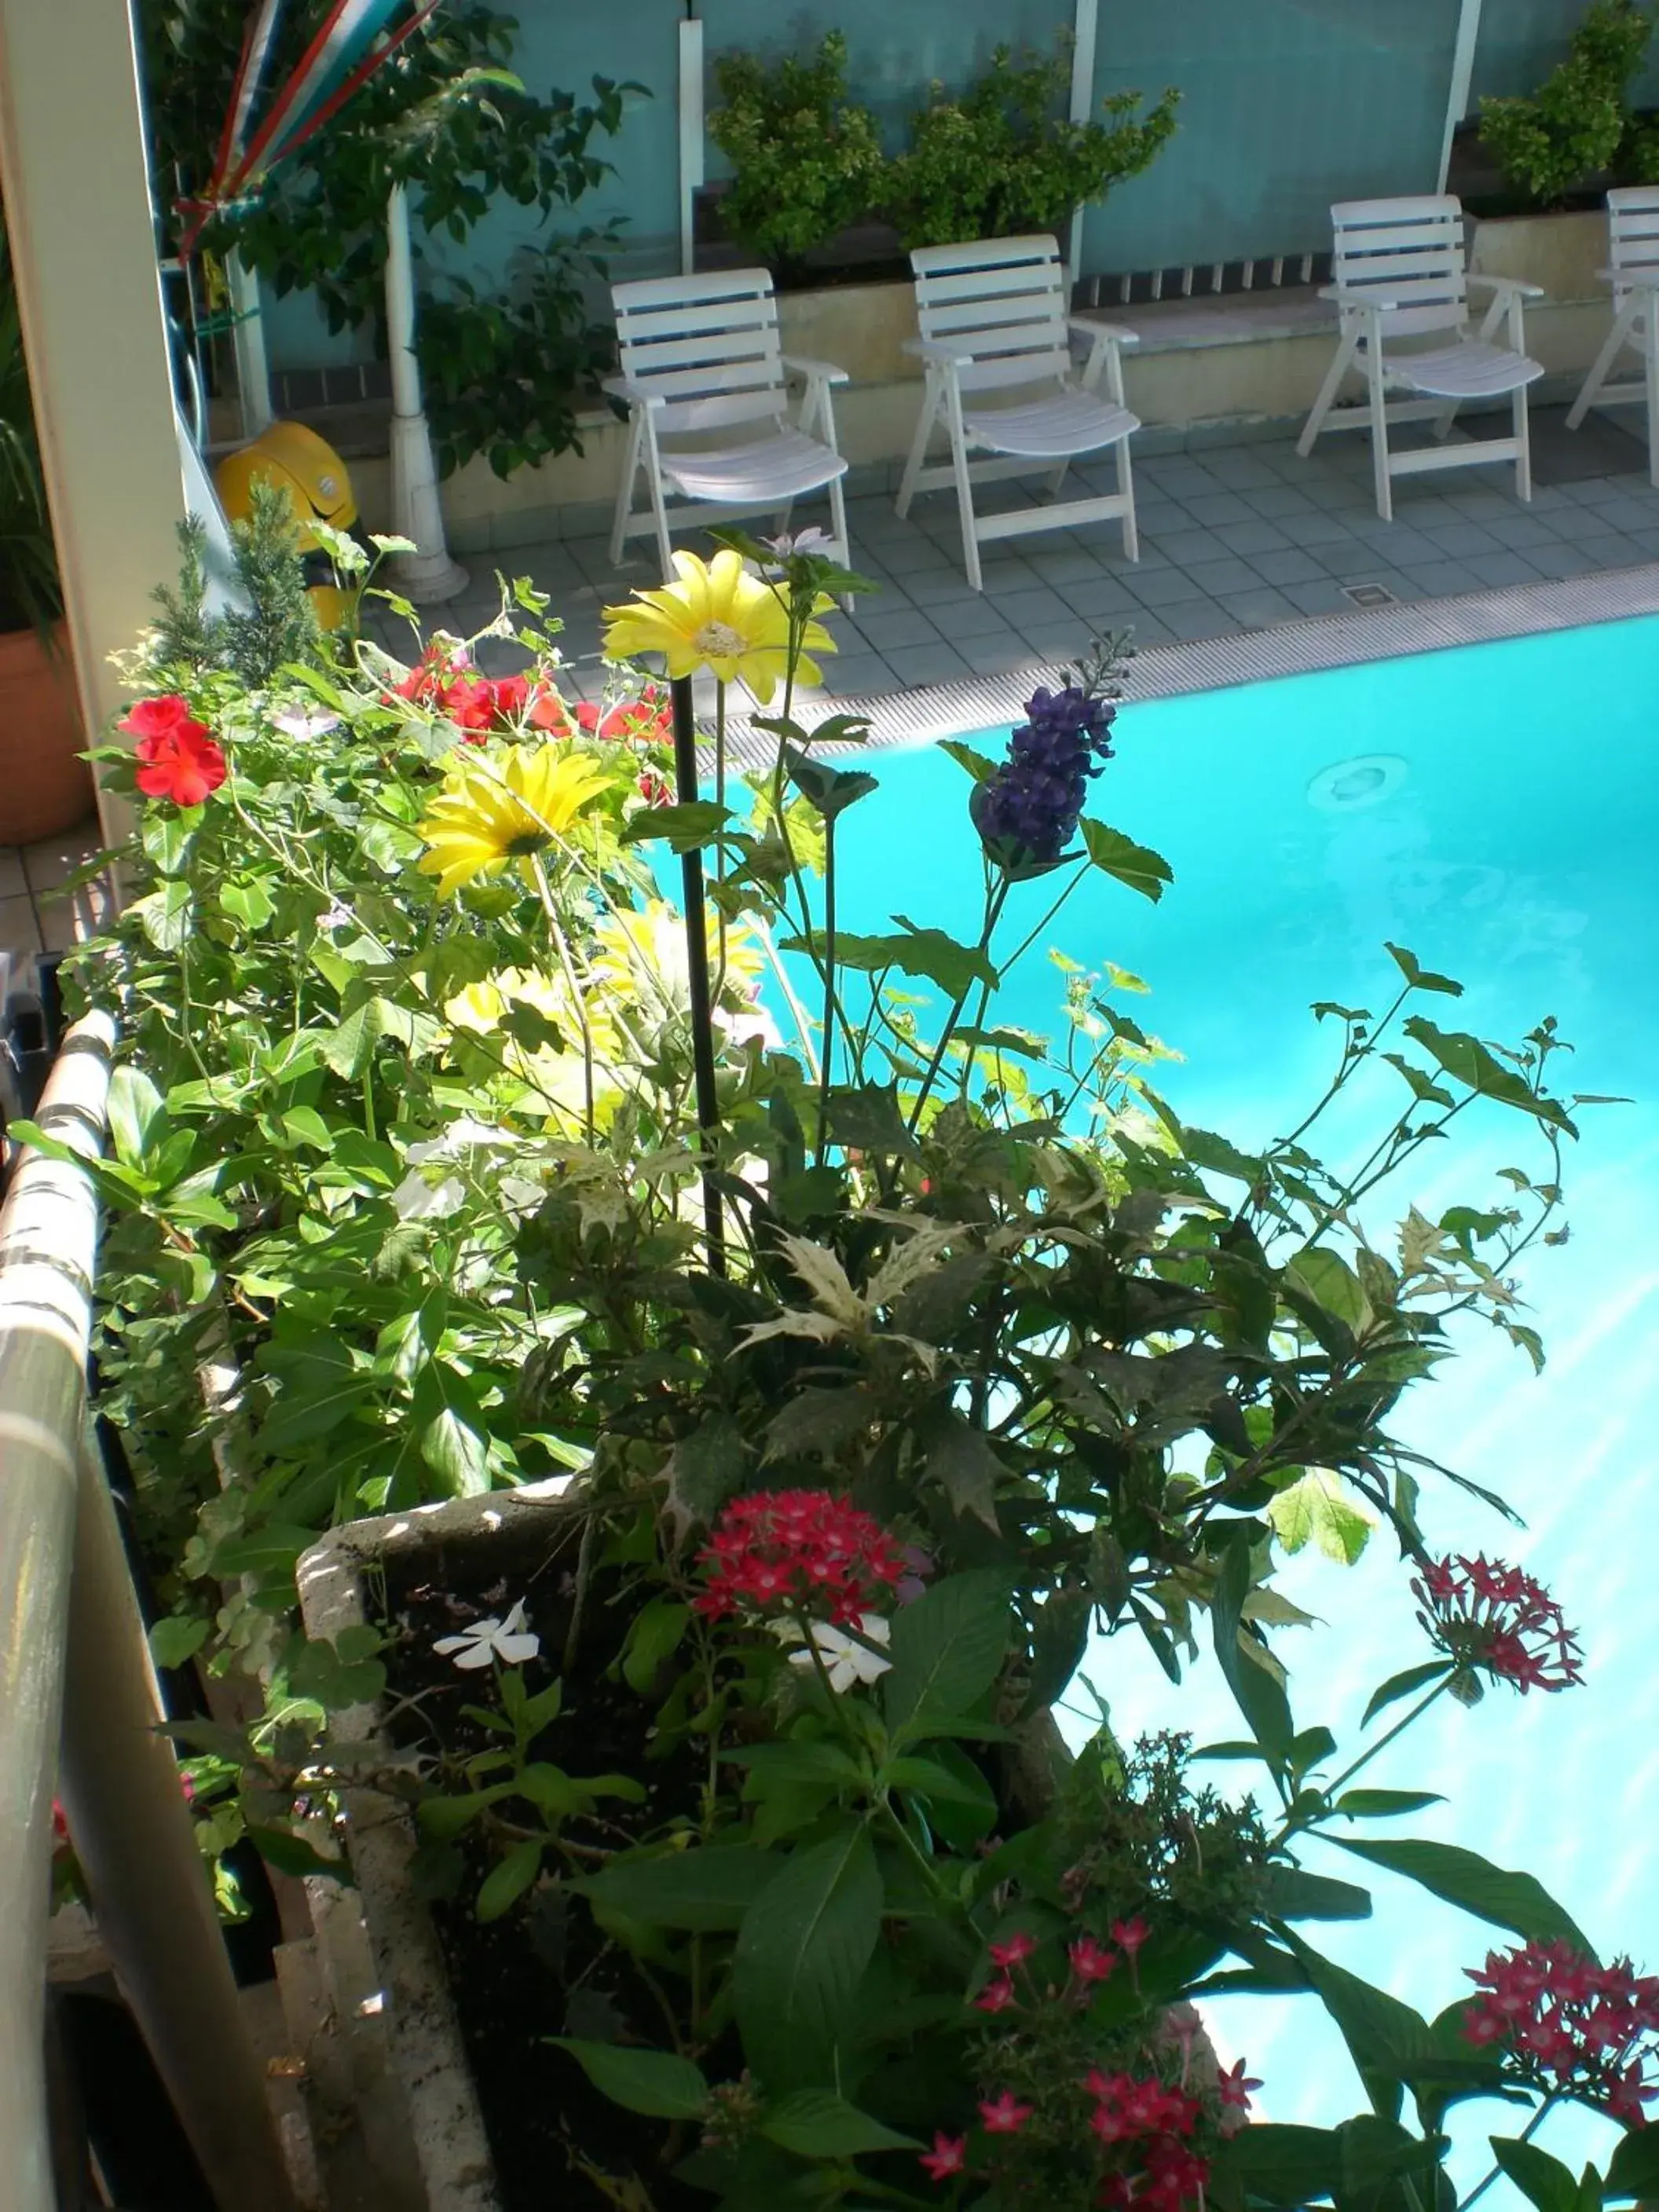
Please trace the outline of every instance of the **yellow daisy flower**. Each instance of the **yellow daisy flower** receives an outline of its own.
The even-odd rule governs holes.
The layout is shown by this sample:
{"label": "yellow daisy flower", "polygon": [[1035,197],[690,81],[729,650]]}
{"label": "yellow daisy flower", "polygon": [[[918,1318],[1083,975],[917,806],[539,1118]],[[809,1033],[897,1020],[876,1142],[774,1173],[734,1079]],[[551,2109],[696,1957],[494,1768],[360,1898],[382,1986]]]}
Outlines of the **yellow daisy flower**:
{"label": "yellow daisy flower", "polygon": [[[769,703],[787,666],[788,617],[781,599],[760,580],[748,573],[737,552],[723,548],[708,564],[690,551],[676,550],[672,557],[679,581],[657,589],[636,592],[631,604],[605,609],[605,653],[614,660],[647,652],[663,653],[670,678],[685,677],[707,667],[723,684],[740,678],[762,704]],[[809,653],[836,651],[835,641],[819,622],[811,621],[805,629],[797,676],[808,684],[818,683],[822,673]],[[824,597],[815,611],[828,609],[833,602]]]}
{"label": "yellow daisy flower", "polygon": [[512,747],[498,762],[483,756],[453,754],[446,764],[445,783],[416,829],[429,849],[418,863],[419,871],[437,876],[439,896],[447,897],[478,875],[511,860],[523,860],[550,846],[612,780],[592,761],[551,740],[538,747]]}

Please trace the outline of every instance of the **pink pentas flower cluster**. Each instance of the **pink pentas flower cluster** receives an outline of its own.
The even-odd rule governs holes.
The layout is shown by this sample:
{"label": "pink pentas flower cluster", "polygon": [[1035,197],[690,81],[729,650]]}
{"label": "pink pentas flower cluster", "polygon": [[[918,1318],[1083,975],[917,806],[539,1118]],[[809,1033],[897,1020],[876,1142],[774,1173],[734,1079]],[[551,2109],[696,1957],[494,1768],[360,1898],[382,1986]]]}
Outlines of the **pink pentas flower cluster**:
{"label": "pink pentas flower cluster", "polygon": [[1090,2072],[1085,2085],[1096,2101],[1089,2124],[1099,2142],[1107,2148],[1126,2147],[1128,2157],[1105,2177],[1098,2201],[1106,2207],[1147,2206],[1154,2212],[1179,2212],[1180,2206],[1199,2198],[1209,2177],[1210,2161],[1194,2148],[1191,2140],[1203,2112],[1198,2099],[1152,2076],[1095,2070]]}
{"label": "pink pentas flower cluster", "polygon": [[1645,2106],[1659,2097],[1653,2074],[1659,2054],[1659,1977],[1638,1976],[1627,1959],[1601,1967],[1564,1941],[1489,1954],[1482,1969],[1467,1971],[1481,1992],[1465,2008],[1462,2034],[1468,2042],[1503,2053],[1535,2085],[1558,2094],[1576,2094],[1632,2127],[1646,2124]]}
{"label": "pink pentas flower cluster", "polygon": [[697,1557],[708,1586],[695,1601],[698,1610],[714,1620],[743,1613],[767,1616],[804,1610],[815,1620],[855,1626],[867,1613],[878,1610],[906,1570],[903,1551],[872,1516],[827,1490],[760,1492],[732,1500],[724,1508],[708,1545]]}
{"label": "pink pentas flower cluster", "polygon": [[[1107,1981],[1126,1960],[1133,1975],[1137,1954],[1151,1933],[1145,1921],[1138,1916],[1112,1923],[1109,1945],[1086,1933],[1068,1942],[1066,1953],[1069,1971],[1064,1989],[1052,1989],[1047,1994],[1063,2002],[1086,2002],[1093,1985]],[[1023,2001],[1014,1978],[1018,1972],[1029,1982],[1026,1964],[1039,1947],[1029,1933],[1021,1932],[988,1947],[990,1961],[999,1971],[989,1978],[973,2001],[975,2008],[994,2014],[1018,2009]],[[1035,1998],[1037,1994],[1034,1988],[1027,1993]]]}
{"label": "pink pentas flower cluster", "polygon": [[1503,1562],[1456,1556],[1426,1562],[1411,1584],[1424,1609],[1418,1619],[1437,1645],[1459,1664],[1479,1668],[1525,1692],[1534,1686],[1553,1692],[1583,1680],[1582,1657],[1576,1633],[1567,1628],[1560,1607],[1541,1584],[1519,1568]]}

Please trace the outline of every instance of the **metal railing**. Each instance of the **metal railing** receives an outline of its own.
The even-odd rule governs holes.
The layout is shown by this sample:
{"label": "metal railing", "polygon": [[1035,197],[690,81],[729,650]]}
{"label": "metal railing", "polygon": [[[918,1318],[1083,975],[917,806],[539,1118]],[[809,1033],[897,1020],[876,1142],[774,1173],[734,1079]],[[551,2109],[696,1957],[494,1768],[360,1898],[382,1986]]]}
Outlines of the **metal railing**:
{"label": "metal railing", "polygon": [[[117,1977],[222,2212],[295,2212],[285,2166],[167,1737],[159,1733],[156,1685],[106,1481],[88,1437],[86,1378],[99,1213],[90,1178],[79,1165],[28,1152],[17,1163],[0,1217],[0,1790],[9,1810],[0,1827],[0,2202],[8,2212],[53,2212],[55,2203],[42,2039],[54,1796],[61,1798],[98,1924]],[[35,1116],[42,1129],[86,1158],[102,1150],[115,1029],[95,1012],[69,1030]]]}

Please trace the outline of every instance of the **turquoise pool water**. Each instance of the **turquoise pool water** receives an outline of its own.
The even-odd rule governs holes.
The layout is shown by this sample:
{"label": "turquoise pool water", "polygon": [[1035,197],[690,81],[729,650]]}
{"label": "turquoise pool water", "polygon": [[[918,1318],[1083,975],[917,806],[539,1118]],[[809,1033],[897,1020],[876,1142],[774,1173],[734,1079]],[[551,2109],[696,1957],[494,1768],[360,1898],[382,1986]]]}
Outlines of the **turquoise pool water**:
{"label": "turquoise pool water", "polygon": [[[1518,1532],[1443,1484],[1425,1497],[1431,1541],[1514,1556],[1548,1582],[1583,1636],[1589,1685],[1558,1697],[1492,1695],[1473,1713],[1443,1708],[1368,1772],[1367,1782],[1443,1791],[1448,1804],[1383,1829],[1458,1842],[1540,1876],[1601,1948],[1659,1971],[1659,623],[1644,619],[1123,708],[1115,761],[1096,786],[1090,811],[1168,856],[1176,880],[1158,908],[1096,876],[1062,916],[1051,941],[1091,968],[1113,961],[1152,987],[1130,1011],[1182,1056],[1162,1086],[1185,1116],[1248,1144],[1282,1133],[1324,1081],[1334,1041],[1307,1011],[1319,998],[1380,1007],[1392,987],[1385,938],[1465,981],[1465,1000],[1427,1010],[1449,1024],[1506,1041],[1552,1012],[1578,1050],[1566,1087],[1628,1095],[1635,1103],[1588,1111],[1567,1167],[1571,1242],[1531,1261],[1523,1287],[1551,1355],[1544,1375],[1483,1330],[1442,1378],[1421,1387],[1401,1427],[1419,1447],[1510,1497],[1528,1524]],[[842,836],[845,926],[877,929],[891,912],[970,933],[980,890],[962,770],[932,749],[871,757],[883,787],[848,817]],[[1291,1561],[1281,1585],[1328,1625],[1281,1637],[1300,1720],[1352,1738],[1370,1687],[1423,1650],[1393,1546],[1379,1538],[1357,1569]],[[1468,1989],[1459,1971],[1508,1939],[1379,1873],[1375,1919],[1305,1930],[1328,1953],[1432,2014]],[[1217,2041],[1265,2079],[1264,2117],[1328,2124],[1364,2106],[1357,2077],[1312,2001],[1230,2000],[1212,2008]],[[1179,1692],[1128,1634],[1097,1650],[1088,1665],[1121,1732],[1179,1724],[1204,1743],[1237,1733],[1231,1702],[1206,1656]],[[1437,1158],[1397,1194],[1431,1212],[1482,1192],[1497,1167],[1529,1161],[1524,1124],[1490,1111],[1451,1158]],[[1055,1028],[1059,981],[1039,942],[1008,981],[1000,1015],[1042,1031]],[[1466,2176],[1485,2170],[1485,2132],[1515,2130],[1503,2107],[1455,2115]],[[1566,2119],[1540,2137],[1562,2157],[1596,2154],[1601,2124]],[[1334,1849],[1308,1863],[1354,1879],[1357,1863]],[[1042,882],[1022,891],[1033,925],[1048,905]]]}

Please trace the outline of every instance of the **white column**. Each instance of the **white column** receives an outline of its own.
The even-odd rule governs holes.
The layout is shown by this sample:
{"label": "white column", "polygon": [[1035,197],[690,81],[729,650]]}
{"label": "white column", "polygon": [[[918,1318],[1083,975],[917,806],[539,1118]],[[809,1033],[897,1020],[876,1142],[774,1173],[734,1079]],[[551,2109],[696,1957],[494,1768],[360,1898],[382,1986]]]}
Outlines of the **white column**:
{"label": "white column", "polygon": [[694,195],[705,181],[704,27],[700,18],[686,17],[678,25],[678,154],[681,274],[691,274],[694,265]]}
{"label": "white column", "polygon": [[1482,0],[1460,0],[1458,23],[1452,64],[1437,189],[1442,194],[1446,191],[1455,133],[1459,124],[1466,118],[1470,102],[1474,62],[1481,17]]}
{"label": "white column", "polygon": [[[1097,0],[1075,0],[1073,66],[1069,112],[1071,121],[1075,124],[1088,122],[1094,111],[1093,92],[1097,53]],[[1085,211],[1080,206],[1073,215],[1067,252],[1070,280],[1074,286],[1080,276]]]}
{"label": "white column", "polygon": [[227,257],[225,266],[230,307],[234,319],[233,336],[243,437],[252,441],[274,422],[258,276],[234,250]]}
{"label": "white column", "polygon": [[386,273],[386,317],[393,404],[390,449],[393,532],[414,542],[416,553],[395,555],[388,564],[396,587],[417,604],[437,604],[452,599],[467,587],[468,573],[452,560],[447,549],[434,455],[423,404],[415,339],[416,313],[411,238],[404,186],[396,185],[390,194],[387,214],[388,255]]}
{"label": "white column", "polygon": [[[0,0],[0,170],[46,482],[64,587],[73,665],[89,736],[98,735],[126,695],[107,658],[154,620],[153,587],[176,576],[183,492],[131,24],[121,0]],[[101,799],[106,836],[125,835],[126,811]]]}

